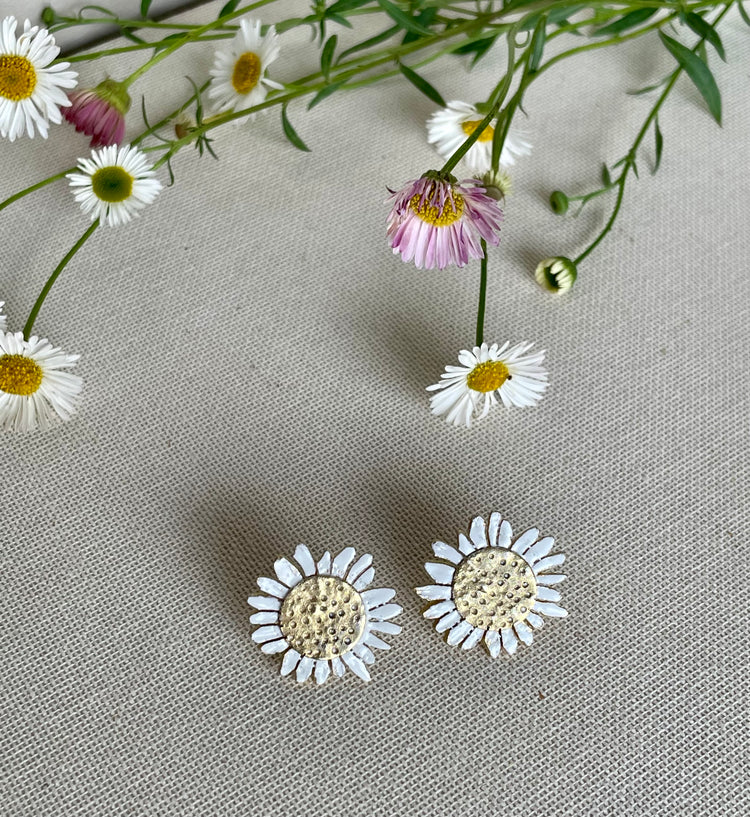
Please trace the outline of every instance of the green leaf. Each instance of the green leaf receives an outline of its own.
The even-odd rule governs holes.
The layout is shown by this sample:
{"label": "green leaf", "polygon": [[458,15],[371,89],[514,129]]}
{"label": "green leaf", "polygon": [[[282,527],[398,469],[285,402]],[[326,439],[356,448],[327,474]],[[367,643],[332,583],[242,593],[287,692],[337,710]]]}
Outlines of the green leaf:
{"label": "green leaf", "polygon": [[625,92],[629,95],[633,95],[635,96],[644,94],[649,93],[662,87],[668,80],[668,77],[655,84],[637,90]]}
{"label": "green leaf", "polygon": [[326,18],[330,21],[338,23],[338,24],[350,29],[353,28],[352,23],[346,18],[338,14],[331,13],[327,13]]}
{"label": "green leaf", "polygon": [[321,70],[326,80],[329,80],[330,69],[338,38],[335,34],[327,39],[323,48],[321,56]]}
{"label": "green leaf", "polygon": [[663,136],[659,127],[658,118],[656,116],[654,125],[655,143],[655,164],[652,173],[653,175],[657,172],[660,165],[663,147]]}
{"label": "green leaf", "polygon": [[156,45],[154,49],[155,53],[157,53],[172,44],[166,41],[171,41],[176,39],[185,38],[188,34],[188,32],[175,32],[163,38],[162,42]]}
{"label": "green leaf", "polygon": [[692,51],[674,39],[659,30],[659,35],[665,46],[677,61],[682,69],[687,73],[703,97],[712,115],[719,125],[721,125],[722,106],[720,93],[714,77],[705,62]]}
{"label": "green leaf", "polygon": [[425,95],[441,107],[446,107],[446,102],[438,91],[428,82],[411,69],[401,63],[399,65],[400,70],[407,79],[419,90]]}
{"label": "green leaf", "polygon": [[[433,21],[437,12],[437,6],[431,6],[421,11],[415,18],[414,18],[419,25],[425,28],[429,28]],[[420,35],[412,31],[407,31],[402,41],[402,44],[407,44],[419,39]]]}
{"label": "green leaf", "polygon": [[288,106],[288,102],[282,105],[281,111],[282,125],[284,133],[288,140],[298,149],[305,152],[310,152],[310,150],[298,135],[288,119],[286,111]]}
{"label": "green leaf", "polygon": [[608,188],[612,186],[612,182],[609,170],[605,162],[602,166],[602,181],[603,187]]}
{"label": "green leaf", "polygon": [[371,0],[338,0],[330,6],[329,6],[326,12],[326,15],[334,14],[337,15],[347,11],[356,9],[367,4]]}
{"label": "green leaf", "polygon": [[343,59],[348,56],[359,51],[367,49],[389,39],[402,29],[398,26],[392,26],[379,34],[359,43],[340,53],[336,61],[337,64]]}
{"label": "green leaf", "polygon": [[531,74],[537,71],[540,64],[546,39],[546,21],[543,17],[539,22],[533,36],[531,47],[532,50],[528,65],[528,73]]}
{"label": "green leaf", "polygon": [[726,62],[726,54],[721,40],[716,30],[702,16],[692,12],[684,15],[684,21],[694,32],[707,41],[713,46],[723,61]]}
{"label": "green leaf", "polygon": [[143,18],[147,17],[150,6],[151,6],[152,0],[141,0],[140,7],[140,13]]}
{"label": "green leaf", "polygon": [[744,8],[742,0],[738,0],[738,7],[740,15],[746,24],[750,27],[750,17]]}
{"label": "green leaf", "polygon": [[236,10],[239,5],[240,0],[229,0],[221,9],[218,16],[220,18]]}
{"label": "green leaf", "polygon": [[416,19],[403,11],[397,6],[389,0],[377,0],[377,2],[386,14],[392,18],[402,28],[406,30],[422,36],[427,36],[433,33],[419,24]]}
{"label": "green leaf", "polygon": [[310,102],[307,107],[310,110],[336,91],[345,84],[345,81],[340,81],[326,86],[317,93]]}
{"label": "green leaf", "polygon": [[593,36],[608,36],[617,35],[630,28],[636,27],[653,16],[657,9],[653,8],[641,8],[633,11],[595,31]]}
{"label": "green leaf", "polygon": [[133,33],[131,29],[122,27],[121,30],[122,35],[127,39],[131,40],[132,42],[141,44],[146,42],[145,40]]}

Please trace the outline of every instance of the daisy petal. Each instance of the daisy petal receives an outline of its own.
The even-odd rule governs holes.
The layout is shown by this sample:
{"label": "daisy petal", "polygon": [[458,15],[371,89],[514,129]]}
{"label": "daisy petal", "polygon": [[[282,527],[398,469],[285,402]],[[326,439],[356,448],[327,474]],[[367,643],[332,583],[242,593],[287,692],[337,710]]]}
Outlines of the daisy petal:
{"label": "daisy petal", "polygon": [[490,653],[491,657],[496,658],[499,656],[501,649],[501,638],[499,633],[494,630],[487,630],[484,637],[485,639],[485,643]]}
{"label": "daisy petal", "polygon": [[518,644],[518,639],[517,637],[511,628],[504,628],[501,632],[502,646],[508,655],[513,655],[516,651]]}
{"label": "daisy petal", "polygon": [[535,542],[539,534],[538,528],[530,528],[519,536],[512,547],[512,551],[521,555]]}
{"label": "daisy petal", "polygon": [[534,563],[541,559],[542,557],[547,556],[554,546],[554,537],[544,537],[533,545],[523,554],[523,558],[533,567]]}
{"label": "daisy petal", "polygon": [[332,574],[341,578],[344,578],[349,567],[355,555],[355,549],[352,547],[346,547],[341,552],[333,561]]}
{"label": "daisy petal", "polygon": [[350,670],[361,679],[366,682],[371,680],[370,675],[364,663],[352,652],[346,652],[341,657],[343,661]]}
{"label": "daisy petal", "polygon": [[327,660],[317,660],[315,664],[315,680],[317,685],[322,685],[329,677],[331,670],[330,666]]}
{"label": "daisy petal", "polygon": [[260,646],[262,651],[267,654],[274,654],[282,652],[287,649],[289,645],[283,638],[279,640],[264,643]]}
{"label": "daisy petal", "polygon": [[452,646],[456,646],[460,644],[469,633],[473,631],[473,626],[468,621],[463,620],[449,631],[447,638],[447,643]]}
{"label": "daisy petal", "polygon": [[316,570],[315,562],[308,548],[303,544],[299,544],[295,550],[294,557],[304,572],[305,576],[311,576],[315,574]]}
{"label": "daisy petal", "polygon": [[371,609],[388,602],[395,596],[395,591],[388,588],[379,588],[365,591],[361,594],[363,600],[367,607]]}
{"label": "daisy petal", "polygon": [[285,598],[289,591],[288,587],[270,578],[261,577],[256,580],[259,587],[263,592],[281,599]]}
{"label": "daisy petal", "polygon": [[549,556],[542,559],[533,566],[533,569],[536,574],[542,573],[546,570],[562,565],[565,560],[564,554],[559,553],[552,556]]}
{"label": "daisy petal", "polygon": [[467,650],[471,649],[480,643],[485,634],[485,630],[478,628],[473,628],[472,632],[467,636],[462,645],[462,649]]}
{"label": "daisy petal", "polygon": [[346,578],[349,583],[352,583],[372,564],[373,558],[371,554],[365,554],[356,561],[350,570]]}
{"label": "daisy petal", "polygon": [[285,676],[291,673],[297,666],[301,659],[301,655],[293,649],[289,649],[284,655],[281,670],[281,675]]}
{"label": "daisy petal", "polygon": [[394,617],[402,613],[402,607],[396,604],[386,604],[369,611],[367,615],[369,620],[377,621],[386,620]]}
{"label": "daisy petal", "polygon": [[432,585],[415,588],[417,593],[421,598],[430,601],[434,601],[448,599],[451,597],[452,591],[451,587],[439,585]]}
{"label": "daisy petal", "polygon": [[550,587],[540,586],[537,589],[537,599],[544,602],[557,602],[561,600],[561,594],[556,590]]}
{"label": "daisy petal", "polygon": [[303,683],[309,679],[315,665],[315,660],[308,656],[304,656],[299,663],[296,670],[296,679],[298,683]]}
{"label": "daisy petal", "polygon": [[455,549],[442,542],[435,542],[432,546],[434,554],[438,558],[458,564],[463,560],[463,555]]}
{"label": "daisy petal", "polygon": [[517,621],[515,624],[515,632],[519,639],[527,646],[531,645],[533,641],[533,633],[527,624],[522,621]]}
{"label": "daisy petal", "polygon": [[291,562],[283,558],[279,558],[274,564],[274,569],[279,580],[289,588],[296,586],[303,578],[300,572]]}
{"label": "daisy petal", "polygon": [[534,606],[534,610],[538,613],[540,613],[549,617],[559,618],[566,617],[568,614],[565,609],[556,604],[537,601]]}
{"label": "daisy petal", "polygon": [[454,568],[441,564],[428,562],[424,565],[427,572],[437,584],[448,585],[453,581],[454,572]]}
{"label": "daisy petal", "polygon": [[429,607],[423,614],[425,618],[433,619],[442,617],[446,613],[456,609],[453,600],[445,600],[447,601],[440,602]]}
{"label": "daisy petal", "polygon": [[448,613],[439,620],[436,625],[436,631],[441,633],[456,625],[461,619],[461,617],[457,610]]}
{"label": "daisy petal", "polygon": [[247,599],[249,606],[261,611],[278,611],[281,606],[281,600],[275,597],[259,596],[251,596]]}

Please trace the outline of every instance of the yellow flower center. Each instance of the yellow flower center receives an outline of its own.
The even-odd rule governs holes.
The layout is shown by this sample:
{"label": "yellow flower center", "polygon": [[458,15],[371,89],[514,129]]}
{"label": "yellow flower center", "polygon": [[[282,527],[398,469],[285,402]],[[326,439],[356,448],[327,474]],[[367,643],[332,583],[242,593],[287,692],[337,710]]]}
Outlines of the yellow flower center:
{"label": "yellow flower center", "polygon": [[[481,120],[476,120],[463,122],[461,126],[465,134],[468,136],[472,135],[477,128],[481,124]],[[477,142],[487,142],[492,140],[494,136],[494,128],[488,124],[478,137]]]}
{"label": "yellow flower center", "polygon": [[506,364],[501,361],[487,361],[474,367],[467,377],[467,385],[470,389],[484,393],[493,391],[500,388],[510,375]]}
{"label": "yellow flower center", "polygon": [[232,77],[232,84],[236,92],[243,95],[249,93],[257,84],[260,78],[261,72],[261,61],[259,56],[252,52],[244,52],[237,60],[234,66]]}
{"label": "yellow flower center", "polygon": [[536,601],[537,585],[533,571],[525,560],[510,550],[490,547],[479,550],[467,557],[457,568],[452,585],[452,595],[458,611],[463,618],[475,627],[491,630],[502,630],[527,619]]}
{"label": "yellow flower center", "polygon": [[10,394],[25,396],[30,395],[37,391],[41,384],[43,377],[42,368],[32,359],[19,354],[5,354],[0,357],[0,390]]}
{"label": "yellow flower center", "polygon": [[118,166],[109,166],[96,171],[92,177],[92,186],[94,194],[101,200],[110,203],[122,202],[129,198],[132,192],[134,177],[122,168]]}
{"label": "yellow flower center", "polygon": [[36,72],[31,62],[23,56],[5,54],[0,56],[0,95],[15,102],[31,97],[37,82]]}
{"label": "yellow flower center", "polygon": [[441,227],[448,226],[461,219],[464,209],[464,197],[454,191],[453,196],[453,204],[448,197],[444,203],[442,209],[430,203],[429,197],[420,205],[421,197],[418,195],[413,196],[410,202],[410,207],[412,211],[424,221],[434,226]]}

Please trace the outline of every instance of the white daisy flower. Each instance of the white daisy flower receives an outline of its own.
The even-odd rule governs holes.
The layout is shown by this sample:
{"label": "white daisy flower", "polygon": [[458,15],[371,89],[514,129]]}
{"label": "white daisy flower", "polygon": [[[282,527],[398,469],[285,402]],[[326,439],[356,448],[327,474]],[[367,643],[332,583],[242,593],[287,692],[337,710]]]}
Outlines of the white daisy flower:
{"label": "white daisy flower", "polygon": [[562,553],[550,555],[554,545],[553,537],[539,538],[539,531],[534,527],[521,534],[511,545],[512,531],[510,525],[495,511],[490,516],[488,525],[480,516],[473,519],[468,537],[459,533],[458,550],[442,542],[433,543],[433,551],[440,562],[429,562],[424,567],[436,584],[417,588],[417,593],[425,600],[435,602],[423,613],[427,619],[436,619],[436,631],[448,633],[447,643],[467,650],[484,641],[492,657],[497,657],[502,649],[509,655],[514,654],[520,641],[529,646],[533,641],[532,629],[540,629],[544,622],[542,616],[557,618],[566,616],[568,612],[558,604],[562,595],[553,587],[564,580],[564,575],[554,572],[565,561]]}
{"label": "white daisy flower", "polygon": [[38,428],[47,429],[57,417],[67,421],[76,409],[82,387],[82,379],[65,370],[76,366],[79,356],[67,354],[44,339],[33,336],[25,342],[22,333],[0,333],[0,426],[5,430],[26,432]]}
{"label": "white daisy flower", "polygon": [[[266,69],[279,55],[279,39],[274,26],[269,26],[265,36],[261,36],[261,21],[256,19],[243,19],[240,23],[240,28],[227,49],[216,51],[213,68],[209,71],[211,78],[208,93],[215,113],[244,109],[261,103],[266,99],[267,88],[282,89],[284,87],[265,76]],[[236,124],[249,121],[252,115],[232,121]]]}
{"label": "white daisy flower", "polygon": [[51,65],[61,50],[55,44],[54,37],[45,29],[30,25],[29,19],[25,21],[23,33],[16,38],[17,19],[11,15],[4,18],[0,27],[0,134],[12,141],[25,133],[32,138],[36,130],[42,137],[47,138],[48,123],[61,123],[60,108],[71,104],[63,89],[76,87],[78,73],[66,70],[70,63],[64,62]]}
{"label": "white daisy flower", "polygon": [[101,225],[119,226],[130,221],[132,217],[139,215],[139,210],[153,201],[162,188],[145,154],[136,148],[128,145],[111,145],[91,152],[91,159],[79,159],[78,168],[83,173],[72,173],[67,176],[84,213],[90,213],[92,221],[99,218]]}
{"label": "white daisy flower", "polygon": [[[427,122],[428,142],[435,145],[438,152],[444,159],[448,159],[475,130],[484,118],[474,105],[460,101],[451,101],[447,106],[433,113]],[[462,159],[472,173],[483,174],[491,169],[492,142],[498,119],[494,119],[485,129]],[[512,166],[519,157],[530,154],[532,146],[523,133],[511,126],[506,137],[500,158],[500,165],[507,167]]]}
{"label": "white daisy flower", "polygon": [[533,344],[521,343],[509,348],[509,341],[501,346],[483,344],[470,350],[462,350],[458,357],[460,366],[447,365],[439,383],[427,387],[427,391],[439,391],[429,399],[432,413],[439,416],[445,415],[446,421],[456,426],[470,427],[472,419],[483,419],[492,407],[498,403],[498,397],[506,407],[535,405],[542,397],[547,387],[547,372],[542,365],[544,351],[526,354]]}
{"label": "white daisy flower", "polygon": [[301,683],[314,675],[317,684],[323,684],[331,674],[343,676],[347,668],[364,681],[371,680],[367,667],[375,661],[374,649],[387,650],[391,647],[375,633],[397,635],[402,628],[388,620],[402,613],[402,607],[391,602],[395,594],[393,589],[367,589],[374,578],[371,555],[366,554],[355,560],[355,549],[347,546],[333,560],[328,552],[316,563],[306,545],[299,545],[293,554],[299,568],[283,557],[275,562],[274,569],[278,579],[258,578],[258,585],[266,595],[249,597],[248,603],[259,611],[250,617],[250,622],[261,626],[251,635],[265,653],[285,653],[280,674],[287,675],[296,670],[296,680]]}

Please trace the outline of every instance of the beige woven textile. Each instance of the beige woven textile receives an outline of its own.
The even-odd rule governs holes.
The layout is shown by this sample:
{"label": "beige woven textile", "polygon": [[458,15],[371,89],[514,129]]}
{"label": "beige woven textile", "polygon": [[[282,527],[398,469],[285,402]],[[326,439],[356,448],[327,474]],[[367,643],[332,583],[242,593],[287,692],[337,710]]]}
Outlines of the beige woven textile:
{"label": "beige woven textile", "polygon": [[[545,255],[579,253],[605,221],[614,199],[602,196],[575,218],[553,216],[545,199],[556,186],[575,194],[597,186],[601,163],[623,156],[653,99],[625,95],[671,71],[674,61],[655,40],[579,56],[550,71],[528,93],[526,129],[535,151],[516,168],[500,248],[491,251],[487,339],[533,340],[548,351],[551,388],[537,409],[499,410],[468,432],[430,416],[425,389],[472,339],[479,269],[418,271],[390,254],[384,234],[385,193],[438,163],[423,130],[433,105],[403,80],[333,97],[308,113],[300,102],[288,114],[313,153],[298,152],[283,138],[277,111],[216,135],[217,162],[187,149],[173,161],[177,181],[132,225],[99,231],[64,272],[40,314],[36,331],[81,358],[86,395],[79,416],[48,434],[4,437],[0,552],[1,667],[0,813],[5,817],[489,817],[508,814],[530,817],[743,817],[748,814],[748,554],[750,477],[750,240],[747,229],[750,32],[736,14],[721,31],[730,61],[710,60],[724,95],[724,128],[716,127],[687,79],[680,82],[659,119],[666,143],[662,167],[652,179],[653,143],[649,136],[612,236],[589,258],[570,297],[555,299],[538,289],[529,273]],[[377,660],[369,686],[350,675],[319,688],[279,677],[279,657],[263,655],[252,641],[246,597],[300,541],[317,553],[349,544],[376,557],[376,585],[396,588],[404,631]],[[520,532],[533,524],[554,537],[568,558],[563,595],[569,618],[548,623],[533,645],[507,660],[448,647],[425,619],[413,586],[427,582],[422,566],[435,538],[451,542],[475,514],[496,509]],[[1,213],[1,294],[12,329],[20,329],[43,281],[88,224],[64,183],[55,183]],[[49,139],[0,144],[0,198],[74,163],[88,151],[86,138],[60,125]],[[152,119],[169,110],[212,65],[211,47],[189,48],[138,84]],[[493,52],[470,74],[462,60],[434,63],[423,72],[448,98],[481,99],[498,75],[503,53]],[[305,29],[285,35],[272,77],[289,81],[317,62]],[[110,67],[117,77],[138,62],[123,58]],[[129,134],[140,132],[137,97]],[[264,20],[287,16],[273,5]],[[81,68],[85,84],[102,76]]]}

